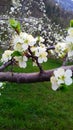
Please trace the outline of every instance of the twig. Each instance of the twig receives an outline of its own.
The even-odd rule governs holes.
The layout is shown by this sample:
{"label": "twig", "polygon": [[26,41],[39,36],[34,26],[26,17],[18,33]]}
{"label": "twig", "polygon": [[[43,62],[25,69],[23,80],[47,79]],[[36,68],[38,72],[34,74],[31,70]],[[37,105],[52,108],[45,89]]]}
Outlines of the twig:
{"label": "twig", "polygon": [[55,46],[51,46],[49,47],[48,47],[46,51],[50,50],[54,50],[55,48]]}
{"label": "twig", "polygon": [[1,66],[0,67],[0,72],[4,71],[5,68],[12,64],[12,61],[11,60],[7,62]]}
{"label": "twig", "polygon": [[40,72],[41,74],[44,70],[42,68],[41,64],[38,63],[38,57],[34,56],[30,48],[30,45],[28,49],[28,50],[31,55],[33,61],[34,60],[35,60],[38,67],[39,67]]}
{"label": "twig", "polygon": [[62,66],[65,66],[68,60],[68,56],[67,53],[65,57],[64,57]]}

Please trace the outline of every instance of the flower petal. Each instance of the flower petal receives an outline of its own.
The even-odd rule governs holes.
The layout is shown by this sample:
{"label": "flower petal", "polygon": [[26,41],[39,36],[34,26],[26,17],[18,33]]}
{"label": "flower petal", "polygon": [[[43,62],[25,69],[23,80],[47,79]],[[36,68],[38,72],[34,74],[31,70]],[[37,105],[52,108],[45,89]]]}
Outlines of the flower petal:
{"label": "flower petal", "polygon": [[72,78],[66,78],[65,81],[66,86],[67,85],[71,85],[72,83]]}
{"label": "flower petal", "polygon": [[51,80],[52,86],[52,88],[55,92],[59,87],[59,85],[58,85],[55,77],[53,75],[50,80]]}
{"label": "flower petal", "polygon": [[68,77],[72,77],[72,70],[68,69],[67,69],[65,73],[65,76]]}

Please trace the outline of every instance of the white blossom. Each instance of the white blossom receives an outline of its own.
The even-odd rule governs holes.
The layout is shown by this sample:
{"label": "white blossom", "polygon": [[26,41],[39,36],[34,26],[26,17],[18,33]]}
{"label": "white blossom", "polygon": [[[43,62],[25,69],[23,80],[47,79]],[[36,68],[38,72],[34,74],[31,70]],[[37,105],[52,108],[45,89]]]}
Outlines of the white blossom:
{"label": "white blossom", "polygon": [[11,7],[11,11],[12,13],[16,10],[15,9],[14,7]]}
{"label": "white blossom", "polygon": [[14,50],[17,51],[22,52],[23,50],[22,44],[20,43],[16,43],[14,46]]}
{"label": "white blossom", "polygon": [[4,85],[2,84],[4,83],[0,82],[0,88]]}
{"label": "white blossom", "polygon": [[14,52],[10,50],[6,50],[2,55],[1,62],[5,62],[4,63],[10,60],[11,60],[12,56],[10,55]]}
{"label": "white blossom", "polygon": [[71,59],[73,58],[73,49],[72,51],[68,51],[68,58]]}
{"label": "white blossom", "polygon": [[33,36],[23,32],[22,33],[21,31],[20,36],[23,41],[23,42],[22,46],[23,50],[27,50],[28,48],[28,46],[32,46],[35,45],[36,41],[36,40]]}
{"label": "white blossom", "polygon": [[56,89],[55,90],[61,86],[61,84],[69,85],[73,84],[71,83],[73,82],[71,76],[72,78],[72,71],[69,69],[66,70],[66,71],[62,68],[60,68],[54,71],[54,76],[51,77],[52,88]]}
{"label": "white blossom", "polygon": [[12,37],[12,41],[13,45],[16,45],[18,43],[23,43],[23,39],[19,36],[21,35],[15,35]]}
{"label": "white blossom", "polygon": [[68,30],[68,34],[69,34],[66,38],[67,46],[68,58],[71,59],[73,58],[73,28],[71,26]]}
{"label": "white blossom", "polygon": [[66,55],[67,49],[67,44],[63,42],[59,42],[59,43],[55,45],[55,51],[58,55],[60,57],[64,57]]}
{"label": "white blossom", "polygon": [[27,64],[26,65],[27,60],[28,60],[26,56],[18,56],[20,57],[15,57],[16,61],[18,61],[18,63],[20,68],[26,68]]}
{"label": "white blossom", "polygon": [[[59,69],[55,71],[54,70],[54,74],[57,80],[58,84],[66,83],[65,84],[68,85],[72,83],[71,75],[72,77],[72,71],[68,69],[68,70],[65,71],[63,68],[61,68]],[[67,79],[69,83],[67,84]]]}
{"label": "white blossom", "polygon": [[46,51],[46,48],[41,47],[37,47],[37,50],[35,52],[35,56],[39,57],[38,58],[38,62],[40,63],[47,62],[47,55],[48,55]]}
{"label": "white blossom", "polygon": [[68,34],[73,37],[73,27],[70,27],[68,30]]}
{"label": "white blossom", "polygon": [[67,36],[66,38],[66,42],[71,43],[73,43],[73,36]]}

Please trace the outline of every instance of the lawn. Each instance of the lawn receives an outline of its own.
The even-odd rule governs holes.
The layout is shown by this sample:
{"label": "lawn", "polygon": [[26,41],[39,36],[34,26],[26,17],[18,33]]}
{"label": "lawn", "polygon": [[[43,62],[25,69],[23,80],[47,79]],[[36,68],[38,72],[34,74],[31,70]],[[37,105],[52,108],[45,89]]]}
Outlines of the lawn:
{"label": "lawn", "polygon": [[[54,92],[51,88],[51,84],[48,82],[44,82],[42,83],[37,83],[25,84],[7,83],[5,87],[2,91],[2,95],[0,97],[0,130],[73,130],[73,85],[69,86],[68,90],[64,91],[58,91]],[[57,60],[53,60],[49,59],[49,60],[47,63],[43,64],[43,68],[45,69],[49,69],[57,67],[61,65],[61,62]],[[29,72],[38,71],[38,68],[36,67],[32,67],[31,61],[30,63],[29,61],[28,66],[26,69],[20,69],[16,67],[15,66],[14,71],[23,72]]]}

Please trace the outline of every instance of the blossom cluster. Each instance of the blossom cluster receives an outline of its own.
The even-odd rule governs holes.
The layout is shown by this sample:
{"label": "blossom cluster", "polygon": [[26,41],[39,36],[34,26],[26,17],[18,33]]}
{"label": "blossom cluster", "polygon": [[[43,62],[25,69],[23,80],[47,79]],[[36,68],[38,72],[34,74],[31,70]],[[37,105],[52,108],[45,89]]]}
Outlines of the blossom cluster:
{"label": "blossom cluster", "polygon": [[72,71],[69,69],[66,70],[66,71],[62,68],[60,68],[54,71],[54,75],[52,76],[50,80],[51,80],[52,85],[52,89],[55,90],[59,89],[61,86],[62,85],[64,84],[67,85],[67,86],[72,84],[72,81],[73,83],[71,76],[72,78]]}
{"label": "blossom cluster", "polygon": [[70,27],[68,30],[68,36],[66,38],[67,45],[68,51],[68,58],[71,59],[73,58],[73,27]]}
{"label": "blossom cluster", "polygon": [[57,53],[59,57],[64,57],[67,53],[68,58],[71,59],[73,58],[73,27],[70,27],[68,30],[68,34],[64,40],[62,41],[64,42],[58,42],[58,44],[56,44],[55,49],[56,54]]}
{"label": "blossom cluster", "polygon": [[[2,55],[1,61],[4,63],[12,59],[13,57],[18,63],[19,67],[24,68],[28,65],[27,64],[26,62],[28,61],[28,55],[30,56],[31,54],[29,50],[29,47],[31,51],[34,57],[35,56],[37,59],[38,63],[42,63],[47,61],[48,52],[47,54],[46,50],[46,46],[43,44],[41,43],[45,41],[44,40],[42,37],[38,37],[34,38],[33,36],[29,34],[24,32],[20,32],[20,34],[17,34],[12,37],[12,40],[13,50],[6,50]],[[15,55],[14,58],[12,54],[15,52],[19,53],[19,55]]]}

